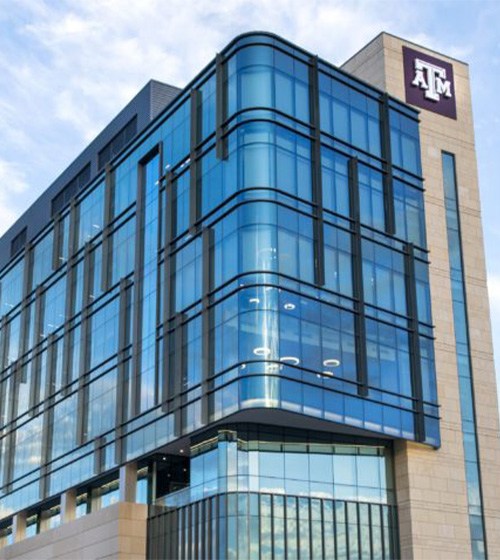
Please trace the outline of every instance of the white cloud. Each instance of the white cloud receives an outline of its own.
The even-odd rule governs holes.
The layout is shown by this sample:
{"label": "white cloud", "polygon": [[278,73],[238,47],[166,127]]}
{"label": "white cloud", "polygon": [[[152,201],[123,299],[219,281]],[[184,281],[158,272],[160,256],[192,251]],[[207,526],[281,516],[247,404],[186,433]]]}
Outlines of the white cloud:
{"label": "white cloud", "polygon": [[11,162],[0,160],[0,184],[2,187],[0,190],[0,236],[14,220],[19,212],[19,202],[23,197],[18,196],[27,192],[29,188],[25,174],[19,166]]}
{"label": "white cloud", "polygon": [[491,308],[497,312],[498,316],[500,316],[500,276],[491,274],[488,277],[488,287],[490,303]]}
{"label": "white cloud", "polygon": [[[80,3],[65,1],[20,0],[16,3],[0,0],[0,106],[0,160],[23,162],[24,178],[30,185],[30,195],[24,199],[25,206],[41,193],[150,78],[181,86],[186,83],[211,60],[218,51],[237,34],[254,29],[274,31],[328,59],[341,62],[386,26],[387,21],[374,4],[350,3],[322,0],[305,2],[293,0],[234,0],[222,3],[209,0],[146,0],[126,2],[119,0],[88,0]],[[0,181],[2,203],[1,232],[20,214],[23,205],[9,196],[10,189]]]}

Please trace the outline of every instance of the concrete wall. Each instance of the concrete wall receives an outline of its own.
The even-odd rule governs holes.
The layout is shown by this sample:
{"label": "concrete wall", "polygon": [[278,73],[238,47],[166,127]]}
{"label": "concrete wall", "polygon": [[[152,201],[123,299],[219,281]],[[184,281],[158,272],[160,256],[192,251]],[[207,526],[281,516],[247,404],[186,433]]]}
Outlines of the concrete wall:
{"label": "concrete wall", "polygon": [[69,559],[74,560],[84,559],[133,560],[146,560],[147,514],[147,505],[125,502],[119,502],[113,505],[32,537],[6,547],[0,550],[0,560],[14,559],[21,560]]}
{"label": "concrete wall", "polygon": [[439,403],[441,407],[441,425],[442,447],[437,450],[406,442],[398,443],[396,451],[396,477],[400,522],[402,554],[404,558],[470,558],[471,553],[457,367],[456,359],[441,158],[442,150],[456,154],[457,171],[472,361],[488,552],[490,558],[500,558],[500,445],[497,402],[481,220],[468,66],[393,36],[383,33],[343,65],[343,69],[405,101],[402,46],[406,45],[450,62],[454,71],[457,109],[457,121],[421,109],[421,141],[428,242],[430,250],[430,279],[436,340],[435,345]]}

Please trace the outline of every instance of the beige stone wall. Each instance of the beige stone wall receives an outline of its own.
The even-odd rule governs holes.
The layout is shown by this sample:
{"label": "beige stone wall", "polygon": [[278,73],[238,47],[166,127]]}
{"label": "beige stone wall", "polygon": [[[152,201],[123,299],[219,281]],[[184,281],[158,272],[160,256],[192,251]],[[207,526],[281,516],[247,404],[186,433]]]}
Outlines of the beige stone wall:
{"label": "beige stone wall", "polygon": [[[424,110],[420,112],[422,161],[426,192],[425,201],[428,241],[431,261],[430,278],[436,340],[435,345],[439,403],[441,407],[441,449],[435,450],[412,443],[398,442],[396,452],[396,479],[398,495],[402,552],[404,558],[467,558],[471,556],[457,367],[456,362],[441,160],[441,151],[448,151],[456,155],[462,235],[477,421],[488,551],[490,558],[500,558],[500,444],[494,368],[481,220],[468,65],[383,33],[347,62],[344,69],[401,99],[405,100],[402,49],[404,44],[448,61],[453,65],[457,106],[457,121]],[[384,77],[377,74],[383,67]]]}
{"label": "beige stone wall", "polygon": [[58,527],[4,548],[0,550],[0,560],[14,559],[19,560],[44,560],[48,559],[95,560],[99,559],[116,560],[146,560],[146,542],[147,506],[142,504],[120,502],[106,508],[62,525]]}

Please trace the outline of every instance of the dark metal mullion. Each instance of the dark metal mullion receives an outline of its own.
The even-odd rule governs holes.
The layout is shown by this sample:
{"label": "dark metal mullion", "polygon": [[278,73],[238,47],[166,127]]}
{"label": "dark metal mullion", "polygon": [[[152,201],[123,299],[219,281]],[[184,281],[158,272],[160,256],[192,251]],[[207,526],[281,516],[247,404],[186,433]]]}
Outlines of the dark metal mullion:
{"label": "dark metal mullion", "polygon": [[[6,316],[3,316],[0,320],[0,332],[3,334],[0,338],[0,371],[4,369],[6,364],[7,359],[8,343],[8,339],[9,335],[8,331],[10,328],[8,325],[8,321]],[[1,402],[3,404],[3,398]]]}
{"label": "dark metal mullion", "polygon": [[[23,356],[29,348],[30,346],[28,338],[31,316],[31,301],[28,301],[28,297],[31,289],[32,279],[33,258],[32,243],[27,243],[25,251],[25,265],[23,277],[22,297],[23,303],[22,305],[20,333],[20,355]],[[3,365],[3,360],[0,365]]]}
{"label": "dark metal mullion", "polygon": [[322,498],[320,501],[320,515],[321,519],[322,537],[322,558],[326,558],[326,553],[325,530],[325,524],[324,505],[324,501]]}
{"label": "dark metal mullion", "polygon": [[77,242],[79,223],[78,208],[75,197],[70,202],[70,222],[68,240],[68,263],[76,252],[77,248]]}
{"label": "dark metal mullion", "polygon": [[335,560],[339,560],[338,548],[338,539],[337,522],[336,501],[334,500],[332,501],[333,517],[333,524],[334,546],[334,558]]}
{"label": "dark metal mullion", "polygon": [[[10,491],[10,484],[12,479],[14,456],[15,429],[11,429],[4,438],[4,445],[3,452],[0,458],[1,462],[5,464],[4,468],[2,485],[9,485],[8,487],[4,489],[5,493]],[[5,414],[6,423],[11,423],[15,414],[14,409],[14,399],[17,381],[15,370],[11,372],[12,377],[8,388],[5,388],[6,384],[2,382],[2,405],[7,406],[7,410]],[[7,389],[10,389],[8,396],[8,403],[7,401],[5,393]],[[4,341],[6,338],[4,335]]]}
{"label": "dark metal mullion", "polygon": [[48,337],[47,362],[46,389],[45,393],[48,404],[52,404],[54,400],[53,394],[55,386],[56,366],[57,357],[56,346],[57,341],[55,333],[51,333]]}
{"label": "dark metal mullion", "polygon": [[172,517],[171,518],[171,533],[172,537],[171,539],[172,543],[171,548],[171,559],[177,559],[179,555],[179,547],[180,549],[179,542],[179,517],[182,510],[181,509],[171,510],[169,513]]}
{"label": "dark metal mullion", "polygon": [[11,383],[10,381],[11,388],[9,396],[8,405],[9,423],[13,423],[18,415],[19,391],[19,387],[21,382],[22,376],[22,366],[20,361],[18,361],[12,365],[11,370]]}
{"label": "dark metal mullion", "polygon": [[205,527],[206,535],[203,541],[204,543],[204,548],[202,556],[204,558],[211,558],[212,544],[212,540],[214,536],[212,532],[212,525],[213,521],[212,512],[212,503],[211,498],[206,498],[204,507],[205,511],[204,522]]}
{"label": "dark metal mullion", "polygon": [[[384,521],[383,510],[384,506],[380,504],[379,506],[378,504],[378,514],[380,523],[381,533],[380,538],[381,536],[382,558],[384,559],[389,558],[388,553],[385,549],[385,534]],[[390,506],[385,506],[388,507]]]}
{"label": "dark metal mullion", "polygon": [[53,271],[57,270],[60,266],[61,262],[59,258],[61,254],[61,247],[62,243],[61,229],[63,221],[60,213],[54,216],[53,230],[54,232],[53,239],[52,264],[52,269]]}
{"label": "dark metal mullion", "polygon": [[[41,361],[41,356],[43,349],[43,344],[37,350],[33,360],[31,376],[32,380],[30,386],[30,396],[29,400],[30,416],[34,416],[36,413],[35,408],[38,404],[40,393]],[[37,347],[41,337],[41,327],[44,308],[44,293],[43,289],[40,285],[36,290],[35,295],[34,335],[34,346]]]}
{"label": "dark metal mullion", "polygon": [[73,353],[72,349],[74,332],[71,328],[72,324],[72,317],[74,313],[75,295],[75,290],[74,281],[76,277],[77,269],[75,257],[74,258],[78,223],[77,208],[75,198],[71,202],[68,242],[68,250],[66,290],[66,302],[65,307],[66,319],[64,327],[63,364],[62,377],[62,395],[67,396],[69,391],[68,386],[70,379],[70,372],[73,367]]}
{"label": "dark metal mullion", "polygon": [[[162,201],[164,200],[167,205],[166,192],[162,197],[162,175],[164,163],[164,151],[163,142],[158,143],[158,182],[156,186],[158,190],[158,201],[157,210],[158,214],[157,239],[156,273],[156,277],[155,320],[155,328],[158,333],[158,328],[163,322],[163,318],[161,309],[162,291],[161,285],[162,277],[161,252],[164,236],[164,229],[163,224],[166,218],[166,213]],[[157,336],[155,336],[155,391],[154,402],[156,406],[162,402],[162,387],[161,366],[163,357],[161,351],[162,346]]]}
{"label": "dark metal mullion", "polygon": [[[215,508],[214,506],[215,514],[215,520],[216,530],[214,536],[214,540],[215,542],[212,548],[214,550],[218,553],[219,552],[220,536],[220,497],[221,496],[217,495],[212,498],[214,500]],[[259,513],[260,511],[260,499],[259,501]],[[260,523],[259,525],[259,535],[260,533]],[[260,514],[259,519],[260,521]]]}
{"label": "dark metal mullion", "polygon": [[165,197],[166,203],[164,229],[165,242],[164,249],[164,263],[163,296],[163,361],[162,384],[162,394],[161,398],[163,411],[167,413],[167,402],[171,394],[169,387],[169,380],[171,376],[170,367],[170,346],[168,330],[169,330],[169,321],[171,314],[172,290],[173,289],[171,280],[172,266],[176,262],[171,260],[176,258],[170,255],[175,219],[175,205],[173,201],[174,193],[174,178],[173,174],[170,170],[166,176],[166,182]]}
{"label": "dark metal mullion", "polygon": [[360,217],[360,203],[358,173],[358,161],[356,157],[349,160],[349,186],[351,217],[352,234],[352,256],[353,294],[357,311],[355,315],[356,341],[356,360],[357,372],[358,392],[359,396],[367,396],[368,392],[367,359],[365,315],[362,261],[362,243]]}
{"label": "dark metal mullion", "polygon": [[[5,447],[2,458],[5,463],[3,485],[8,485],[8,487],[3,490],[6,492],[10,492],[13,475],[14,465],[15,441],[16,431],[12,428],[5,438]],[[8,407],[8,420],[9,424],[13,422],[16,415],[16,399],[17,389],[19,382],[19,371],[20,363],[18,362],[11,368],[11,380],[9,384]]]}
{"label": "dark metal mullion", "polygon": [[81,445],[85,443],[87,438],[88,394],[88,385],[85,384],[89,363],[90,310],[89,307],[90,296],[92,289],[93,256],[91,243],[87,243],[84,252],[83,308],[81,318],[80,347],[79,372],[78,383],[77,406],[77,445]]}
{"label": "dark metal mullion", "polygon": [[405,258],[407,313],[409,317],[410,364],[413,398],[415,399],[416,413],[414,417],[415,423],[415,436],[416,440],[421,442],[425,440],[425,421],[423,399],[422,377],[419,333],[417,291],[415,276],[415,260],[414,247],[412,243],[408,243],[405,247]]}
{"label": "dark metal mullion", "polygon": [[117,393],[115,419],[116,423],[115,442],[115,459],[117,464],[121,464],[124,458],[123,429],[123,425],[127,418],[128,392],[128,381],[127,370],[130,362],[126,362],[127,354],[126,349],[129,342],[129,331],[130,317],[128,316],[129,302],[131,291],[130,283],[128,279],[121,279],[119,286],[119,328],[117,382]]}
{"label": "dark metal mullion", "polygon": [[180,532],[179,539],[180,539],[179,546],[179,559],[184,560],[185,556],[186,526],[185,518],[186,520],[186,506],[183,506],[177,510],[179,515],[178,519],[179,525],[179,534]]}
{"label": "dark metal mullion", "polygon": [[349,523],[349,519],[347,503],[348,502],[342,501],[343,508],[344,512],[344,516],[345,536],[346,556],[348,560],[351,560],[350,550],[350,546]]}
{"label": "dark metal mullion", "polygon": [[174,434],[180,437],[182,430],[182,426],[181,393],[184,380],[186,376],[186,370],[187,362],[185,354],[185,332],[187,328],[186,324],[187,316],[182,313],[177,313],[175,318],[174,343],[175,347],[174,351],[175,359],[173,375],[173,382],[172,395],[174,398],[173,408],[174,412]]}
{"label": "dark metal mullion", "polygon": [[199,177],[199,168],[200,164],[197,152],[197,147],[201,138],[201,116],[200,112],[201,98],[201,91],[193,89],[190,95],[190,169],[189,212],[189,230],[191,234],[196,234],[196,225],[200,215],[200,200]]}
{"label": "dark metal mullion", "polygon": [[31,290],[33,278],[33,246],[32,242],[28,242],[25,247],[25,254],[24,258],[25,260],[25,264],[23,278],[23,300],[27,299],[28,296]]}
{"label": "dark metal mullion", "polygon": [[104,452],[105,438],[104,436],[99,436],[94,439],[93,444],[94,450],[94,474],[100,474],[104,471],[105,463],[105,456]]}
{"label": "dark metal mullion", "polygon": [[133,334],[132,364],[131,387],[131,403],[132,407],[131,414],[134,416],[138,414],[140,410],[140,382],[142,342],[142,314],[143,281],[144,271],[145,205],[145,194],[144,190],[145,178],[145,170],[143,165],[139,165],[137,169],[136,225],[134,284]]}
{"label": "dark metal mullion", "polygon": [[309,62],[309,75],[310,117],[312,133],[311,148],[311,162],[312,184],[313,199],[315,211],[314,230],[315,266],[315,283],[321,286],[325,284],[324,232],[323,203],[321,159],[321,138],[320,123],[319,88],[318,57],[312,57]]}
{"label": "dark metal mullion", "polygon": [[210,307],[210,293],[213,288],[214,282],[214,271],[213,254],[214,234],[213,230],[208,228],[203,231],[202,238],[202,263],[203,268],[202,275],[202,386],[201,415],[203,424],[208,424],[209,418],[208,380],[212,374],[214,365],[214,346],[212,338],[213,324],[213,311]]}
{"label": "dark metal mullion", "polygon": [[373,533],[372,512],[372,508],[373,504],[367,504],[368,516],[368,524],[369,538],[370,554],[370,558],[374,558],[374,552],[373,547],[374,549],[373,540]]}
{"label": "dark metal mullion", "polygon": [[74,280],[76,276],[76,266],[73,266],[73,259],[69,259],[67,270],[66,291],[65,299],[66,319],[64,329],[63,356],[62,375],[62,387],[63,395],[68,395],[68,386],[70,379],[70,371],[73,365],[72,362],[72,346],[74,333],[71,329],[72,322],[70,318],[73,316],[75,292]]}
{"label": "dark metal mullion", "polygon": [[395,219],[394,198],[393,187],[392,164],[392,159],[389,114],[390,116],[389,106],[389,97],[387,93],[383,93],[381,97],[380,109],[381,137],[382,157],[384,161],[383,187],[384,191],[385,228],[387,234],[391,235],[395,234]]}
{"label": "dark metal mullion", "polygon": [[[190,532],[193,538],[191,542],[191,552],[192,560],[198,560],[200,557],[199,543],[200,535],[199,527],[200,511],[200,505],[203,505],[203,502],[195,502],[191,507],[193,511],[191,522],[192,526]],[[204,558],[201,556],[202,560]]]}
{"label": "dark metal mullion", "polygon": [[216,55],[215,65],[216,85],[216,157],[219,159],[227,159],[227,138],[224,137],[224,123],[227,117],[227,65],[224,56],[220,53]]}
{"label": "dark metal mullion", "polygon": [[14,462],[15,436],[16,432],[13,429],[5,438],[5,449],[2,458],[5,462],[3,482],[4,489],[3,490],[6,494],[12,490],[11,485],[12,481]]}
{"label": "dark metal mullion", "polygon": [[46,388],[46,406],[43,414],[42,437],[41,460],[40,495],[42,498],[46,498],[48,493],[48,482],[47,478],[48,474],[48,465],[51,459],[51,452],[53,436],[53,413],[54,407],[50,405],[54,402],[53,391],[55,382],[56,362],[56,357],[55,344],[56,338],[54,334],[48,336],[47,365]]}
{"label": "dark metal mullion", "polygon": [[112,250],[111,223],[113,219],[113,195],[114,187],[113,180],[114,178],[112,169],[108,162],[105,168],[105,181],[104,204],[104,222],[102,244],[102,259],[101,282],[101,289],[104,293],[109,289],[111,282]]}
{"label": "dark metal mullion", "polygon": [[356,524],[357,528],[358,544],[358,558],[361,559],[362,557],[362,534],[360,522],[361,517],[360,512],[360,505],[358,501],[355,505],[356,509]]}
{"label": "dark metal mullion", "polygon": [[390,530],[392,551],[392,557],[396,559],[400,558],[400,553],[399,532],[397,514],[397,508],[394,506],[388,506],[389,515],[390,523]]}

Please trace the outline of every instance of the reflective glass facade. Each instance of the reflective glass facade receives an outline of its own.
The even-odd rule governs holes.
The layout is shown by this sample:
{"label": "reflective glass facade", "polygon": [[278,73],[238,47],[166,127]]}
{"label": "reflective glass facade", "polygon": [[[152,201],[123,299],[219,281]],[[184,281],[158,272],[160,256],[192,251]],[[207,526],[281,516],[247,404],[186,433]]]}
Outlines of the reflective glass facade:
{"label": "reflective glass facade", "polygon": [[332,435],[269,427],[239,425],[218,430],[202,441],[197,442],[191,447],[190,486],[171,493],[156,502],[158,507],[153,508],[148,528],[148,557],[155,558],[358,558],[393,558],[398,556],[398,534],[392,470],[392,454],[389,445],[338,443]]}
{"label": "reflective glass facade", "polygon": [[[177,441],[229,417],[261,422],[262,410],[274,411],[273,423],[285,425],[289,415],[301,415],[304,428],[316,421],[325,429],[366,437],[415,440],[436,447],[440,444],[417,112],[278,38],[253,34],[235,39],[126,150],[122,153],[0,274],[0,395],[1,409],[0,515],[4,517],[112,471],[125,462],[141,458],[160,449],[168,453]],[[189,501],[219,508],[242,502],[244,520],[254,502],[285,512],[285,499],[300,518],[303,504],[311,524],[327,523],[350,535],[351,514],[366,529],[373,557],[390,557],[395,536],[382,528],[392,526],[392,487],[367,484],[335,478],[335,458],[345,456],[331,444],[328,453],[317,451],[333,474],[327,481],[304,477],[298,486],[288,475],[268,476],[264,470],[272,464],[286,466],[287,451],[262,449],[259,469],[238,472],[236,486],[219,476],[216,492],[199,494],[193,479]],[[361,538],[353,537],[346,546],[367,546]],[[190,475],[199,475],[194,448]],[[267,531],[263,512],[259,531]],[[232,544],[226,543],[227,555],[233,557]],[[298,548],[310,537],[296,539]]]}

